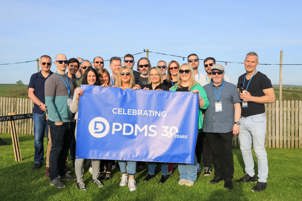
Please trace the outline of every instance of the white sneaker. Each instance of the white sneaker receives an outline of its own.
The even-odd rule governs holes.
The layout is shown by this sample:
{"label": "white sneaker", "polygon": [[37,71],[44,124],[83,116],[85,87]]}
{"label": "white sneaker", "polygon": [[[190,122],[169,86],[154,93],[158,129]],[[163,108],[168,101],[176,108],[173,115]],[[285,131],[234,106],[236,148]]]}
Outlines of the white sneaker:
{"label": "white sneaker", "polygon": [[136,182],[134,178],[130,178],[132,179],[129,179],[128,184],[129,191],[131,192],[136,190]]}
{"label": "white sneaker", "polygon": [[128,175],[126,174],[122,174],[121,180],[119,186],[121,186],[122,187],[127,185]]}
{"label": "white sneaker", "polygon": [[92,176],[93,175],[93,171],[91,165],[89,168],[89,172]]}

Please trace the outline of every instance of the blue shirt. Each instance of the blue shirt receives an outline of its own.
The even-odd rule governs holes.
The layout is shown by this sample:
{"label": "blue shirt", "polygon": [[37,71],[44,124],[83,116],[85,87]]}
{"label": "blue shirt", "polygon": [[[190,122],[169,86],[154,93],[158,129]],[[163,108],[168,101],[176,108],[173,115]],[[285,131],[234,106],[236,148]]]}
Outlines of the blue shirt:
{"label": "blue shirt", "polygon": [[[39,72],[32,74],[28,87],[29,88],[33,88],[35,96],[39,98],[39,100],[45,104],[45,82],[48,77],[53,73],[51,71],[48,76],[45,79],[43,76],[40,70]],[[34,104],[33,111],[33,113],[37,113],[41,114],[44,113],[39,107],[38,105]]]}

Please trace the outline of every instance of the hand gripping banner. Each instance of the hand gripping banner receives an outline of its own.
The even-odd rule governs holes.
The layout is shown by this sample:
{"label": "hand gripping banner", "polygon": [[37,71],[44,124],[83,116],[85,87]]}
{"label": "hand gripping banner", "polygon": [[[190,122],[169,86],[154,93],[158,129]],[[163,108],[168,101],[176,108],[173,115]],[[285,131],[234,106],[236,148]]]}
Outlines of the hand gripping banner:
{"label": "hand gripping banner", "polygon": [[171,92],[155,90],[135,90],[129,89],[123,90],[119,88],[94,86],[86,86],[82,86],[84,92],[79,101],[79,109],[77,127],[76,152],[77,158],[98,159],[123,160],[130,161],[164,162],[177,163],[194,163],[195,149],[196,141],[198,130],[198,95],[191,92]]}

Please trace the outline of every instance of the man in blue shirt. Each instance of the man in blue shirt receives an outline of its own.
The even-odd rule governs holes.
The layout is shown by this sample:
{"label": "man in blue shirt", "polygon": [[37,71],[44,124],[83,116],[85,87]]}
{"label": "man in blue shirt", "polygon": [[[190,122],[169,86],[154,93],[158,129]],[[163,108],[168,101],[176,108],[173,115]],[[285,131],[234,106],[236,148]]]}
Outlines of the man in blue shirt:
{"label": "man in blue shirt", "polygon": [[43,140],[45,132],[47,132],[47,124],[45,112],[46,112],[44,89],[45,81],[52,73],[50,70],[52,62],[51,57],[47,55],[42,55],[39,60],[39,65],[41,69],[39,72],[32,74],[29,84],[28,89],[28,96],[32,101],[34,103],[33,112],[34,134],[34,146],[35,150],[34,157],[34,164],[33,168],[36,169],[40,168],[42,166],[44,157],[44,153]]}

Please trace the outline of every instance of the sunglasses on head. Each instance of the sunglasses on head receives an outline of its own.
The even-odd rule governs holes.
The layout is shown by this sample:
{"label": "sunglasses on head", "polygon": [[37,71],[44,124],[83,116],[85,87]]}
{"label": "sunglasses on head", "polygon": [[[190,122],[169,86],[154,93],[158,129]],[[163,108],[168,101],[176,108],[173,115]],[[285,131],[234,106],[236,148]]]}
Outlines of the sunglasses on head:
{"label": "sunglasses on head", "polygon": [[212,63],[208,64],[204,64],[204,67],[208,67],[211,66],[211,68],[214,64],[215,63]]}
{"label": "sunglasses on head", "polygon": [[40,63],[43,65],[51,66],[51,63],[45,62]]}
{"label": "sunglasses on head", "polygon": [[192,71],[188,69],[184,70],[180,69],[179,72],[181,74],[186,73],[184,74],[188,74]]}
{"label": "sunglasses on head", "polygon": [[104,62],[102,61],[95,61],[96,64],[104,64]]}
{"label": "sunglasses on head", "polygon": [[188,61],[189,63],[196,62],[200,59],[189,59]]}
{"label": "sunglasses on head", "polygon": [[144,68],[145,66],[145,68],[149,67],[149,64],[145,64],[143,65],[139,65],[139,68]]}
{"label": "sunglasses on head", "polygon": [[214,75],[218,75],[216,74],[220,75],[223,74],[223,71],[212,71],[211,74]]}
{"label": "sunglasses on head", "polygon": [[163,65],[164,66],[157,66],[157,67],[162,69],[166,69],[167,66]]}
{"label": "sunglasses on head", "polygon": [[56,61],[60,64],[64,64],[62,63],[67,64],[68,61],[66,60],[58,60]]}
{"label": "sunglasses on head", "polygon": [[124,60],[125,63],[133,63],[135,61],[133,60]]}
{"label": "sunglasses on head", "polygon": [[170,67],[169,70],[177,70],[179,68],[176,66],[174,67]]}
{"label": "sunglasses on head", "polygon": [[122,76],[129,76],[130,74],[130,72],[124,72],[119,74]]}

